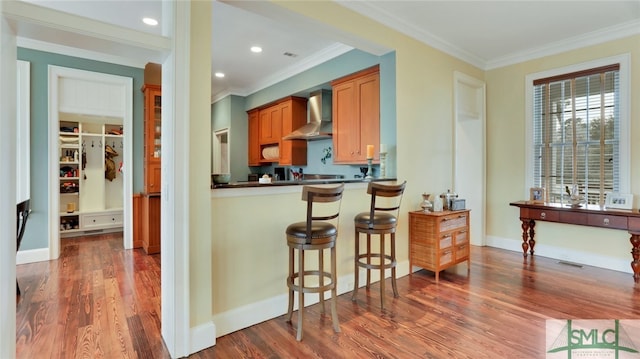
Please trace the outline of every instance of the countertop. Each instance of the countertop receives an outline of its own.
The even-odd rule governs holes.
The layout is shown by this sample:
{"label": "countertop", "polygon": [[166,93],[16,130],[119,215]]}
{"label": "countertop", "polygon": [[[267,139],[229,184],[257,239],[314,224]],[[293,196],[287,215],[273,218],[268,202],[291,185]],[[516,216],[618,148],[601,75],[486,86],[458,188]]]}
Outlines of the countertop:
{"label": "countertop", "polygon": [[397,178],[390,178],[384,177],[386,178],[361,179],[363,178],[345,179],[324,179],[302,180],[273,181],[270,183],[260,183],[257,181],[248,181],[234,182],[227,184],[212,185],[212,189],[241,188],[266,187],[293,186],[307,185],[328,184],[353,183],[361,183],[385,181],[395,181]]}

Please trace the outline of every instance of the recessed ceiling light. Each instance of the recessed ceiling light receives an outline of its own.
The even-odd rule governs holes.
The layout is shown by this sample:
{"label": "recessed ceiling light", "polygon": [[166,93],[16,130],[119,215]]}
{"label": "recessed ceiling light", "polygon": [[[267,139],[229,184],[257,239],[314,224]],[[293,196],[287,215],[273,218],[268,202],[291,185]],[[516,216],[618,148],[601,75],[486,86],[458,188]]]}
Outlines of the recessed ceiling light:
{"label": "recessed ceiling light", "polygon": [[220,72],[216,72],[215,75],[215,77],[220,78],[224,78],[225,76],[225,74]]}
{"label": "recessed ceiling light", "polygon": [[252,52],[256,53],[260,53],[262,52],[262,48],[258,46],[252,46],[251,49]]}
{"label": "recessed ceiling light", "polygon": [[155,19],[147,17],[146,17],[142,19],[143,23],[148,24],[146,25],[154,26],[158,25],[158,21]]}

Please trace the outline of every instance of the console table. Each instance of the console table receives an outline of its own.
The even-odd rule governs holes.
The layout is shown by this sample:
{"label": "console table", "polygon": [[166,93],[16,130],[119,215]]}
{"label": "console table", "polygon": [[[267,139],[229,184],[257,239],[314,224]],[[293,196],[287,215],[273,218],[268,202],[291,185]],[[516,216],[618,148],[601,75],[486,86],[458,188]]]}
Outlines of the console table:
{"label": "console table", "polygon": [[640,212],[636,209],[630,210],[604,209],[597,205],[589,205],[575,208],[568,205],[554,204],[538,204],[525,201],[510,202],[511,206],[519,207],[523,241],[522,246],[524,258],[528,250],[533,256],[535,244],[535,221],[544,221],[607,228],[629,231],[630,237],[632,259],[631,264],[634,280],[640,283]]}

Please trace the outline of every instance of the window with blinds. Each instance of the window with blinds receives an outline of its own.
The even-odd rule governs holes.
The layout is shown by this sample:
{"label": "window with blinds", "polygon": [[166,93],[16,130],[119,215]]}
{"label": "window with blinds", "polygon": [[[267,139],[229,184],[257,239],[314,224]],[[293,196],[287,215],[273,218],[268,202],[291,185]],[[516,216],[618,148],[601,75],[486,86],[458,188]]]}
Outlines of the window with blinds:
{"label": "window with blinds", "polygon": [[533,186],[546,188],[548,201],[552,203],[566,203],[568,198],[567,187],[577,184],[581,192],[590,204],[603,204],[605,192],[618,192],[620,188],[620,92],[619,78],[620,64],[616,64],[582,71],[534,80],[533,121]]}

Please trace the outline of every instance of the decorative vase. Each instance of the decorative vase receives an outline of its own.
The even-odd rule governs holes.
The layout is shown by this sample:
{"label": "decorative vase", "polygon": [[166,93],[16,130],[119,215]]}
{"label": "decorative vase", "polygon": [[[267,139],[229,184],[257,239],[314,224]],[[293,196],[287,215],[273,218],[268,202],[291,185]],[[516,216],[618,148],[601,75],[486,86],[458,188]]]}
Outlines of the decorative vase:
{"label": "decorative vase", "polygon": [[423,200],[420,206],[424,212],[429,212],[433,207],[432,203],[429,200],[430,194],[423,193],[422,196]]}
{"label": "decorative vase", "polygon": [[582,206],[582,205],[585,201],[584,195],[580,194],[579,188],[577,184],[573,184],[570,190],[568,186],[566,186],[566,190],[569,195],[569,202],[570,206],[576,208]]}

